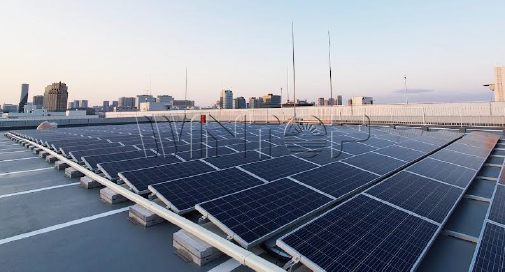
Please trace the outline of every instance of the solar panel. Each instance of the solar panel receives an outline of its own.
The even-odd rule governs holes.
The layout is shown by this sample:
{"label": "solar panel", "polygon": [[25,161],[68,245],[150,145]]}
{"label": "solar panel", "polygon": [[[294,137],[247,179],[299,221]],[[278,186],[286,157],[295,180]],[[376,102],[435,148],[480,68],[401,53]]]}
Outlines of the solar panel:
{"label": "solar panel", "polygon": [[261,158],[259,153],[255,151],[247,151],[246,157],[244,157],[244,152],[230,154],[217,157],[212,157],[204,159],[204,160],[221,169],[232,167],[262,160],[268,159],[269,157],[263,154]]}
{"label": "solar panel", "polygon": [[370,171],[379,175],[384,175],[389,173],[407,164],[407,162],[396,159],[375,153],[369,152],[364,154],[349,158],[341,161],[351,165]]}
{"label": "solar panel", "polygon": [[193,161],[159,166],[118,173],[119,177],[133,189],[137,193],[145,192],[148,188],[148,185],[164,182],[180,178],[200,174],[216,170],[204,162],[197,160]]}
{"label": "solar panel", "polygon": [[408,213],[394,208],[381,202],[362,195],[358,196],[342,204],[277,240],[277,245],[315,271],[335,271],[339,270],[352,271],[408,271],[415,268],[418,261],[422,256],[425,248],[430,244],[438,226]]}
{"label": "solar panel", "polygon": [[505,224],[505,186],[499,185],[497,185],[494,194],[490,209],[489,216],[488,218],[493,221],[501,224]]}
{"label": "solar panel", "polygon": [[316,163],[320,165],[324,165],[345,159],[350,157],[354,155],[342,152],[337,158],[337,156],[341,150],[333,148],[333,159],[332,157],[332,153],[330,149],[331,148],[323,148],[322,151],[318,152],[317,151],[309,153],[307,151],[301,154],[301,155],[298,153],[292,154],[296,157],[300,157],[306,160]]}
{"label": "solar panel", "polygon": [[360,188],[366,185],[371,184],[381,176],[338,162],[336,162],[301,173],[293,176],[293,178],[305,184],[337,198],[345,197]]}
{"label": "solar panel", "polygon": [[296,182],[286,179],[282,179],[273,182],[255,187],[217,199],[197,205],[196,209],[209,218],[213,222],[245,248],[249,248],[258,244],[306,217],[320,210],[333,202],[333,198],[324,195]]}
{"label": "solar panel", "polygon": [[373,151],[376,153],[389,156],[395,158],[406,161],[407,162],[411,162],[421,158],[422,157],[427,154],[427,153],[419,151],[404,147],[394,145],[387,147],[383,148]]}
{"label": "solar panel", "polygon": [[487,158],[489,154],[489,150],[484,149],[479,147],[475,147],[459,143],[456,142],[445,148],[448,150],[456,151],[458,152],[470,155],[477,156],[483,158]]}
{"label": "solar panel", "polygon": [[485,158],[478,157],[460,153],[445,149],[441,149],[443,150],[438,151],[429,157],[433,158],[466,167],[471,168],[475,170],[479,170],[481,168],[482,164],[485,160]]}
{"label": "solar panel", "polygon": [[407,168],[406,170],[415,173],[431,178],[447,183],[458,186],[462,188],[466,188],[474,178],[477,172],[476,170],[471,169],[459,166],[449,163],[432,159],[430,158],[426,158],[421,161]]}
{"label": "solar panel", "polygon": [[272,158],[274,159],[249,164],[241,166],[240,167],[251,173],[264,179],[267,181],[271,181],[292,175],[301,171],[308,170],[316,167],[316,165],[293,156],[284,156],[286,157]]}
{"label": "solar panel", "polygon": [[95,143],[87,144],[82,144],[77,146],[61,147],[60,150],[65,156],[69,156],[70,152],[73,152],[85,150],[90,150],[106,148],[123,146],[121,144],[117,143],[111,143],[106,142],[102,143],[98,143],[94,144]]}
{"label": "solar panel", "polygon": [[262,181],[236,168],[231,168],[224,170],[216,171],[200,175],[189,177],[149,186],[149,190],[153,193],[176,213],[183,214],[194,210],[197,204],[259,185],[264,184]]}
{"label": "solar panel", "polygon": [[451,211],[463,193],[462,189],[442,183],[407,172],[401,171],[370,189],[366,191],[366,193],[403,208],[411,211],[435,221],[441,224]]}
{"label": "solar panel", "polygon": [[397,144],[397,145],[410,148],[413,149],[423,152],[428,153],[432,152],[439,147],[437,146],[413,140],[408,140],[410,141],[405,141]]}
{"label": "solar panel", "polygon": [[87,156],[99,155],[113,153],[118,153],[123,152],[134,151],[139,150],[131,146],[117,146],[119,147],[114,147],[95,149],[90,150],[74,151],[70,152],[70,156],[71,156],[73,160],[79,163],[82,162],[82,157]]}
{"label": "solar panel", "polygon": [[135,151],[116,153],[112,153],[100,155],[90,156],[86,156],[82,158],[83,161],[89,169],[96,170],[99,163],[104,163],[108,162],[119,161],[138,158],[148,157],[152,157],[156,155],[155,153],[149,150],[144,151]]}
{"label": "solar panel", "polygon": [[[342,150],[350,154],[355,155],[359,155],[377,149],[376,147],[366,145],[361,143],[352,142],[350,143],[344,143],[343,146]],[[338,150],[341,147],[334,145],[333,148]]]}
{"label": "solar panel", "polygon": [[505,267],[505,228],[496,225],[491,223],[486,223],[484,232],[480,241],[478,245],[478,252],[475,258],[474,264],[470,270],[478,272],[504,271]]}
{"label": "solar panel", "polygon": [[100,171],[106,175],[106,177],[112,180],[115,180],[119,178],[118,173],[121,172],[129,171],[151,167],[181,162],[181,160],[175,157],[171,156],[167,156],[166,158],[162,157],[157,157],[141,158],[122,161],[103,163],[97,164]]}

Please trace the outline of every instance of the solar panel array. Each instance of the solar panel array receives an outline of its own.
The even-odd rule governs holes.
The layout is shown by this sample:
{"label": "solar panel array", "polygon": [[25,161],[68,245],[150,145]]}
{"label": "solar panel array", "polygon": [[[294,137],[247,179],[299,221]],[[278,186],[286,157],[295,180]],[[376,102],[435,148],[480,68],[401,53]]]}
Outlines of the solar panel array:
{"label": "solar panel array", "polygon": [[[471,168],[480,169],[486,158],[482,158],[469,168],[436,160],[429,156],[382,181],[310,222],[287,234],[277,241],[278,246],[310,267],[316,270],[354,270],[381,271],[393,270],[403,271],[415,269],[459,201],[478,171]],[[488,155],[493,147],[482,146],[476,147],[485,151]],[[498,137],[490,136],[489,142],[496,144]],[[472,154],[457,153],[463,157]],[[438,169],[436,163],[445,165]],[[459,140],[450,145],[459,145]],[[470,138],[477,136],[465,136]]]}
{"label": "solar panel array", "polygon": [[[329,131],[334,131],[333,148],[323,147],[316,157],[306,157],[308,148],[291,142],[293,149],[284,147],[283,127],[265,126],[272,129],[272,150],[262,132],[261,150],[256,150],[260,145],[259,132],[237,128],[239,137],[234,137],[214,124],[209,126],[219,129],[212,133],[219,140],[219,158],[213,158],[215,142],[209,139],[208,145],[200,145],[199,131],[191,137],[187,130],[181,134],[181,141],[173,142],[168,125],[154,134],[147,124],[77,128],[65,128],[55,131],[24,131],[15,133],[26,138],[69,152],[74,160],[85,163],[90,169],[104,173],[107,178],[115,181],[119,176],[137,193],[151,192],[174,211],[183,214],[197,209],[240,244],[248,249],[336,204],[340,204],[285,235],[276,243],[291,255],[300,258],[303,263],[316,270],[408,270],[415,268],[497,142],[497,137],[475,132],[447,146],[451,142],[459,138],[460,134],[440,132],[430,133],[412,130],[375,129],[371,138],[367,142],[341,144],[340,140],[359,140],[368,137],[367,131],[360,131],[350,127],[329,127]],[[488,225],[502,217],[502,207],[497,205],[490,213]],[[144,156],[149,149],[165,154],[166,158]],[[341,146],[344,152],[335,159],[330,157],[339,154]],[[497,200],[501,197],[498,188],[494,195]],[[191,139],[194,143],[193,152],[189,152]],[[244,139],[249,151],[243,153]],[[98,147],[79,150],[85,145]],[[293,151],[304,152],[299,157]],[[177,144],[177,157],[173,156]]]}

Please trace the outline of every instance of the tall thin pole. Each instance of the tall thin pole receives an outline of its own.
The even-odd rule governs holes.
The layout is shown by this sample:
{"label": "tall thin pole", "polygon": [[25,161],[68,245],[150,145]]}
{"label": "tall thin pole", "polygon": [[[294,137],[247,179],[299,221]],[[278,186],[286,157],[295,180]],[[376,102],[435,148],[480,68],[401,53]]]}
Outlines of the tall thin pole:
{"label": "tall thin pole", "polygon": [[187,69],[186,67],[185,74],[185,99],[184,97],[185,101],[185,110],[184,112],[186,116],[187,102],[187,89],[188,85],[187,81],[188,83],[187,78]]}
{"label": "tall thin pole", "polygon": [[286,67],[286,86],[287,98],[287,102],[289,102],[289,69],[290,68]]}
{"label": "tall thin pole", "polygon": [[294,37],[294,22],[292,22],[292,56],[293,74],[293,101],[294,117],[296,117],[296,88],[295,69],[295,56]]}
{"label": "tall thin pole", "polygon": [[332,77],[331,60],[331,44],[330,33],[328,29],[328,43],[329,49],[328,53],[329,67],[329,71],[330,89],[330,101],[332,107],[334,103],[333,98],[332,81]]}
{"label": "tall thin pole", "polygon": [[280,88],[281,94],[281,98],[280,96],[281,100],[280,98],[281,102],[281,109],[282,107],[282,100],[283,92],[283,88],[282,87]]}
{"label": "tall thin pole", "polygon": [[404,103],[408,104],[408,100],[407,85],[407,77],[408,76],[404,75],[404,80],[405,96],[405,100],[406,102]]}

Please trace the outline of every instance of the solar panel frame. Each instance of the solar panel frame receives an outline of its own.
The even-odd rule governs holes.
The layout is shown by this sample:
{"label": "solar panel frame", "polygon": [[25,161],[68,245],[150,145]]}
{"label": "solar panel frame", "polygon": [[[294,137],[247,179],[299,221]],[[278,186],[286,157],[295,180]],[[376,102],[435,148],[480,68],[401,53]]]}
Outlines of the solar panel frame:
{"label": "solar panel frame", "polygon": [[[470,267],[470,271],[486,272],[487,271],[503,271],[505,264],[505,258],[502,257],[505,255],[505,227],[502,225],[498,225],[492,222],[486,221],[485,220],[483,229],[479,238],[473,258]],[[493,265],[491,269],[486,269],[485,265],[481,263],[485,261],[488,267],[489,263],[493,262],[492,259],[499,260],[494,264],[498,263],[498,268]],[[484,256],[481,255],[482,250],[485,250]],[[493,241],[488,240],[493,238]]]}
{"label": "solar panel frame", "polygon": [[[304,170],[308,170],[319,166],[315,164],[296,157],[292,155],[288,155],[282,157],[274,158],[267,161],[263,161],[255,162],[239,166],[242,169],[260,178],[269,182],[272,181],[290,176]],[[268,172],[266,170],[264,165],[269,165]],[[295,162],[297,165],[293,165]]]}
{"label": "solar panel frame", "polygon": [[[292,179],[287,178],[256,186],[208,201],[196,205],[195,209],[217,226],[236,241],[238,244],[247,249],[257,245],[307,218],[326,208],[335,203],[336,199],[329,195],[321,193],[302,183]],[[210,213],[204,206],[205,205],[211,202],[217,201],[259,188],[267,187],[276,185],[283,182],[288,182],[299,185],[315,194],[319,195],[323,198],[327,198],[327,202],[317,208],[313,209],[309,212],[292,220],[278,228],[271,231],[251,241],[247,241],[229,227],[219,219]]]}
{"label": "solar panel frame", "polygon": [[[328,271],[312,260],[306,257],[296,249],[287,244],[284,240],[289,236],[307,227],[331,213],[338,209],[340,209],[346,205],[353,206],[351,201],[355,201],[359,198],[366,198],[366,201],[376,202],[375,205],[368,205],[377,209],[379,205],[383,205],[382,207],[390,208],[394,211],[405,216],[405,218],[413,218],[419,222],[423,222],[426,226],[435,227],[433,233],[434,233],[428,241],[413,265],[411,271],[414,271],[417,266],[426,253],[426,249],[433,243],[438,233],[441,229],[441,227],[414,215],[408,213],[404,211],[392,207],[382,202],[364,195],[359,194],[347,201],[342,203],[302,225],[290,232],[285,234],[276,240],[276,245],[287,253],[292,256],[294,260],[302,263],[314,271]],[[362,265],[360,264],[354,268],[358,268]],[[313,232],[316,229],[312,229]]]}
{"label": "solar panel frame", "polygon": [[[478,172],[477,170],[472,169],[447,162],[437,160],[427,157],[419,162],[412,165],[405,170],[414,173],[445,183],[451,184],[459,187],[464,189],[468,187],[473,179],[474,179]],[[466,177],[472,177],[470,178],[464,178]]]}

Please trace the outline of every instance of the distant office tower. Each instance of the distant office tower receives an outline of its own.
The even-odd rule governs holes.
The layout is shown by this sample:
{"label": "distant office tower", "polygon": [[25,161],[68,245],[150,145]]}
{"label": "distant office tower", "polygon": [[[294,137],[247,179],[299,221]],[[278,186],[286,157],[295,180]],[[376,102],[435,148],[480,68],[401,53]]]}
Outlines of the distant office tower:
{"label": "distant office tower", "polygon": [[173,100],[173,107],[184,108],[193,108],[194,106],[194,101],[188,100]]}
{"label": "distant office tower", "polygon": [[281,97],[278,95],[268,94],[262,97],[263,106],[261,107],[266,108],[280,108],[281,106]]}
{"label": "distant office tower", "polygon": [[173,101],[173,97],[169,95],[158,95],[156,99],[156,102],[168,103],[168,104],[172,105]]}
{"label": "distant office tower", "polygon": [[125,108],[131,108],[135,107],[135,98],[133,97],[120,97],[118,100],[118,107]]}
{"label": "distant office tower", "polygon": [[236,109],[242,109],[246,108],[246,101],[244,97],[238,97],[234,99],[234,101],[233,108]]}
{"label": "distant office tower", "polygon": [[324,106],[324,98],[318,98],[317,103],[318,106]]}
{"label": "distant office tower", "polygon": [[338,95],[336,101],[335,100],[336,104],[337,105],[343,105],[343,102],[342,95]]}
{"label": "distant office tower", "polygon": [[80,108],[84,108],[84,109],[88,108],[89,103],[88,100],[81,100],[79,101],[80,105]]}
{"label": "distant office tower", "polygon": [[373,104],[373,98],[371,97],[365,97],[360,96],[356,97],[352,97],[351,100],[351,105],[356,106],[371,104]]}
{"label": "distant office tower", "polygon": [[233,109],[233,92],[230,90],[223,90],[221,91],[220,104],[222,109]]}
{"label": "distant office tower", "polygon": [[19,104],[18,108],[18,112],[22,113],[23,111],[24,113],[24,106],[27,104],[28,100],[28,96],[29,84],[22,84],[21,87],[21,95]]}
{"label": "distant office tower", "polygon": [[35,95],[37,96],[33,96],[32,103],[34,105],[38,108],[36,109],[42,109],[43,107],[44,96],[42,95]]}
{"label": "distant office tower", "polygon": [[505,102],[504,86],[503,86],[505,79],[505,66],[500,66],[502,67],[495,67],[495,75],[494,92],[495,102]]}
{"label": "distant office tower", "polygon": [[262,98],[250,97],[249,100],[249,108],[261,108],[263,104],[263,102]]}
{"label": "distant office tower", "polygon": [[67,107],[68,92],[68,88],[66,84],[61,82],[57,83],[53,83],[45,88],[44,98],[43,103],[43,107],[49,112],[57,112],[66,111]]}
{"label": "distant office tower", "polygon": [[103,101],[103,106],[102,104],[103,111],[110,111],[110,108],[109,101]]}
{"label": "distant office tower", "polygon": [[140,103],[147,102],[156,102],[156,99],[151,95],[137,95],[136,98],[136,102],[135,102],[137,109],[140,109]]}
{"label": "distant office tower", "polygon": [[112,101],[112,108],[118,107],[118,101]]}

